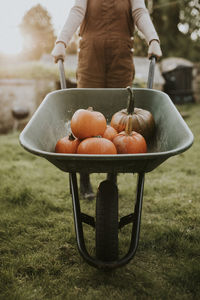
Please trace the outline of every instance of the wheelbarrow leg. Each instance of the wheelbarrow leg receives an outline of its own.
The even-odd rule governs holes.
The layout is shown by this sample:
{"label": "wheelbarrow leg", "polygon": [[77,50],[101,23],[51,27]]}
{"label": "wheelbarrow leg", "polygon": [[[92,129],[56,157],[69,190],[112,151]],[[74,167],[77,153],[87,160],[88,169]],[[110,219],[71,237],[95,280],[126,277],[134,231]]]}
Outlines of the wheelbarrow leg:
{"label": "wheelbarrow leg", "polygon": [[125,256],[117,263],[117,267],[123,266],[124,265],[128,263],[134,256],[136,252],[139,242],[140,227],[141,221],[142,208],[143,196],[144,184],[145,174],[143,173],[139,173],[138,176],[137,186],[136,199],[135,204],[134,213],[131,214],[121,218],[119,224],[119,228],[121,228],[130,223],[132,223],[132,229],[131,240],[129,250]]}
{"label": "wheelbarrow leg", "polygon": [[76,173],[71,173],[69,174],[70,184],[70,189],[72,196],[72,200],[74,217],[74,221],[76,236],[78,248],[82,255],[82,248],[84,252],[86,250],[83,233],[83,229],[81,217],[81,212],[79,198],[78,190],[77,179]]}
{"label": "wheelbarrow leg", "polygon": [[132,252],[132,256],[134,255],[137,249],[139,241],[140,228],[142,209],[143,195],[144,185],[144,181],[145,177],[144,173],[143,173],[138,174],[137,190],[135,207],[134,214],[134,218],[132,230],[132,234],[130,247],[129,252]]}
{"label": "wheelbarrow leg", "polygon": [[96,267],[96,264],[94,260],[88,253],[85,244],[84,238],[83,227],[82,222],[86,223],[93,227],[95,227],[95,223],[94,218],[82,213],[81,212],[79,197],[78,191],[77,178],[76,173],[71,173],[69,174],[70,184],[70,189],[72,197],[72,201],[74,218],[75,231],[76,235],[77,244],[79,252],[84,259],[91,265]]}

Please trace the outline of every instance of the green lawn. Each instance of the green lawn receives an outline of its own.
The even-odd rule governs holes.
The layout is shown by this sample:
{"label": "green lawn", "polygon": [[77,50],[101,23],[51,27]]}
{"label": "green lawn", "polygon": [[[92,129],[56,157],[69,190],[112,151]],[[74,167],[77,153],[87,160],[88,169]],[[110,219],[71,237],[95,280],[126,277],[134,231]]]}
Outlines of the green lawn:
{"label": "green lawn", "polygon": [[[15,79],[13,78],[20,79],[18,78],[27,79],[35,79],[39,80],[43,79],[48,80],[59,80],[59,76],[58,67],[56,64],[45,64],[41,62],[35,61],[31,62],[17,62],[13,63],[13,62],[5,64],[0,63],[0,79]],[[74,72],[67,69],[66,74],[66,78],[74,78],[75,76]]]}
{"label": "green lawn", "polygon": [[[69,191],[68,174],[62,172],[42,158],[31,155],[20,146],[18,140],[19,133],[4,135],[0,135],[0,300],[43,299],[52,300],[67,299],[124,299],[200,299],[200,195],[199,191],[200,181],[199,175],[200,163],[200,131],[199,127],[200,105],[189,104],[178,107],[195,136],[195,143],[188,151],[169,159],[152,172],[146,175],[140,241],[136,255],[130,263],[124,267],[107,273],[98,270],[88,265],[79,255],[76,244],[73,220],[71,198]],[[135,191],[133,174],[120,174],[119,179],[119,188],[120,216],[132,212],[133,198]],[[130,225],[121,230],[119,235],[120,243],[120,254],[124,253],[129,245]],[[94,230],[85,224],[85,230],[88,249],[94,252]],[[94,216],[95,203],[81,200],[82,211]],[[95,190],[105,175],[92,174],[92,179]]]}

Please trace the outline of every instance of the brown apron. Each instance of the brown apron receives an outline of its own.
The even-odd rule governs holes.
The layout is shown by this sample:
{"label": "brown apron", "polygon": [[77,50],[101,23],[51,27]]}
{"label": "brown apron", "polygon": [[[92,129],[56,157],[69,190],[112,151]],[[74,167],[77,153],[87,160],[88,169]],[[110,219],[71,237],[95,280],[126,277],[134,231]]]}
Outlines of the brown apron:
{"label": "brown apron", "polygon": [[88,3],[85,17],[81,25],[80,32],[80,49],[78,61],[77,77],[78,87],[81,88],[117,88],[126,87],[132,84],[134,75],[133,54],[133,35],[134,27],[130,0],[88,0]]}

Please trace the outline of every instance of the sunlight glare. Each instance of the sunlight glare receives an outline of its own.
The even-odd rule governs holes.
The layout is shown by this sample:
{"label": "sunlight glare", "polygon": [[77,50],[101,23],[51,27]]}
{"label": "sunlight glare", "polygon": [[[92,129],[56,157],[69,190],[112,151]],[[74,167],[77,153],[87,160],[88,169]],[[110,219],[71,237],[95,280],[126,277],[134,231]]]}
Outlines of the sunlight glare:
{"label": "sunlight glare", "polygon": [[1,32],[0,40],[4,42],[2,44],[1,42],[1,47],[0,51],[5,54],[18,54],[22,51],[23,43],[22,37],[18,27],[6,27],[3,33]]}
{"label": "sunlight glare", "polygon": [[23,38],[20,31],[19,26],[21,22],[23,17],[31,8],[39,3],[47,10],[52,18],[52,22],[56,35],[63,25],[67,14],[74,3],[74,0],[59,0],[59,6],[58,1],[52,0],[22,0],[18,1],[8,0],[5,1],[1,0],[0,13],[0,53],[9,54],[19,54],[23,50],[24,42]]}

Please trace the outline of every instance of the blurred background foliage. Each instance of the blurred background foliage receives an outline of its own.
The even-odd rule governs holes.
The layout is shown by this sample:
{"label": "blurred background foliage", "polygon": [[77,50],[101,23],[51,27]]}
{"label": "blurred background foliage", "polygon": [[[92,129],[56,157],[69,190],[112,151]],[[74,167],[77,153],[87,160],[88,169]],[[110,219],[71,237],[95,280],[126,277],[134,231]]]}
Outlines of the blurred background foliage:
{"label": "blurred background foliage", "polygon": [[159,0],[155,2],[152,14],[152,18],[159,35],[161,42],[164,57],[175,56],[180,57],[178,56],[184,57],[190,60],[195,61],[199,60],[200,44],[200,2],[197,0],[187,0],[175,1],[173,0],[169,1]]}
{"label": "blurred background foliage", "polygon": [[[152,20],[157,31],[159,36],[163,53],[163,58],[174,56],[179,57],[183,57],[189,60],[194,61],[199,61],[200,59],[199,53],[200,53],[200,0],[183,0],[179,1],[171,0],[159,0],[155,1],[149,0],[145,2],[147,6],[151,15]],[[144,39],[139,32],[136,31],[135,38],[135,56],[146,56],[147,47],[146,43]]]}
{"label": "blurred background foliage", "polygon": [[[145,2],[148,8],[154,24],[160,38],[163,54],[163,58],[174,56],[177,57],[183,57],[194,62],[200,61],[199,55],[200,51],[200,0],[156,0],[158,1],[149,0]],[[52,51],[56,38],[50,15],[47,10],[39,4],[27,11],[22,20],[20,27],[24,42],[24,49],[21,55],[22,59],[35,60],[40,59],[43,54],[48,54]],[[147,50],[147,45],[142,34],[135,30],[134,56],[146,56]],[[77,53],[78,38],[78,34],[76,33],[67,49],[68,53],[73,54]]]}
{"label": "blurred background foliage", "polygon": [[54,45],[55,39],[54,30],[53,26],[51,22],[51,18],[47,10],[39,4],[30,9],[24,16],[20,25],[20,29],[24,40],[23,50],[25,58],[32,59],[39,59],[42,55],[42,54],[51,52]]}

